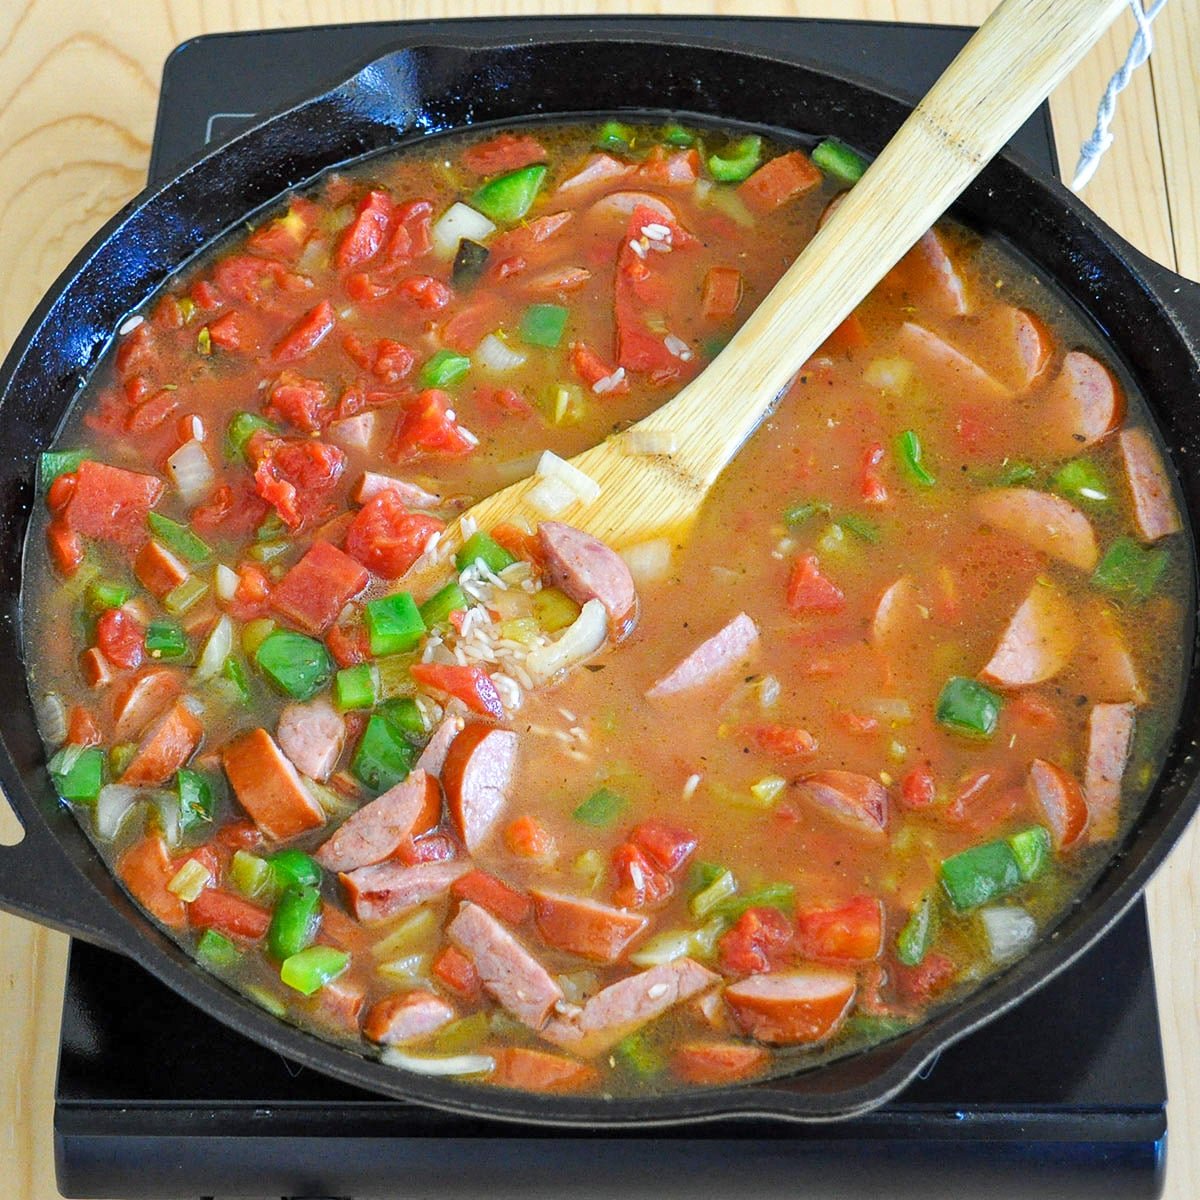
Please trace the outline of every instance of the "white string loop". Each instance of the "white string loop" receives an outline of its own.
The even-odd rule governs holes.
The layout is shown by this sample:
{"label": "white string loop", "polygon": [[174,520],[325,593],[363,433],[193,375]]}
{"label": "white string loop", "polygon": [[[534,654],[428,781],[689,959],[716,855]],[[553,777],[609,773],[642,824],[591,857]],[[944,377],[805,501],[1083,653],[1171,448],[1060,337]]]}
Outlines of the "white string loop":
{"label": "white string loop", "polygon": [[1074,176],[1070,185],[1073,191],[1080,192],[1093,176],[1103,155],[1113,143],[1114,137],[1109,128],[1114,116],[1118,94],[1127,86],[1134,71],[1148,59],[1153,49],[1151,25],[1165,6],[1167,0],[1157,0],[1144,10],[1141,0],[1130,0],[1130,7],[1138,27],[1124,62],[1108,83],[1097,110],[1097,119],[1092,133],[1082,147]]}

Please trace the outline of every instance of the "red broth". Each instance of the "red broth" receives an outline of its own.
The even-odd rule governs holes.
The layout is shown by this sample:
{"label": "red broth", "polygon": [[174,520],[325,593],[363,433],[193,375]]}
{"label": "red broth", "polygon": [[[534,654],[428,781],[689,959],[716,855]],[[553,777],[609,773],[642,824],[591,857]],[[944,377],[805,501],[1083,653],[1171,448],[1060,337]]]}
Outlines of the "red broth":
{"label": "red broth", "polygon": [[434,1065],[495,1086],[620,1094],[717,1084],[798,1069],[889,1037],[966,994],[1048,930],[1105,863],[1146,795],[1178,707],[1190,553],[1143,404],[1096,336],[1009,253],[948,222],[926,236],[816,355],[725,475],[688,533],[635,547],[578,546],[562,479],[543,480],[540,517],[472,542],[488,569],[439,554],[442,521],[537,466],[543,450],[567,458],[653,409],[705,366],[799,251],[857,167],[853,154],[828,143],[809,154],[682,128],[604,126],[446,139],[329,176],[182,272],[121,334],[41,468],[46,510],[34,521],[26,593],[28,664],[56,785],[132,895],[207,966],[281,1016],[418,1072]]}

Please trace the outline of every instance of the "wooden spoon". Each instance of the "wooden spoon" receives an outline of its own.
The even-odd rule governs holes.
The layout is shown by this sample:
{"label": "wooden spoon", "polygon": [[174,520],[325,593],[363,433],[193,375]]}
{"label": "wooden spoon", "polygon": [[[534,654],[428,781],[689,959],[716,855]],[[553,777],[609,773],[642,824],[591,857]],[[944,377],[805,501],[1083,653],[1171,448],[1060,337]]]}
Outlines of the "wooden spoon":
{"label": "wooden spoon", "polygon": [[[714,481],[768,412],[801,366],[959,195],[1127,5],[1127,0],[1003,0],[948,68],[845,199],[716,359],[670,401],[635,425],[569,460],[601,488],[592,502],[575,501],[555,516],[617,548],[686,531]],[[442,546],[450,552],[462,544],[462,520],[469,516],[483,530],[518,517],[535,524],[544,517],[526,499],[537,479],[527,478],[483,499],[446,530]],[[671,453],[649,454],[634,452],[647,430],[675,443]]]}

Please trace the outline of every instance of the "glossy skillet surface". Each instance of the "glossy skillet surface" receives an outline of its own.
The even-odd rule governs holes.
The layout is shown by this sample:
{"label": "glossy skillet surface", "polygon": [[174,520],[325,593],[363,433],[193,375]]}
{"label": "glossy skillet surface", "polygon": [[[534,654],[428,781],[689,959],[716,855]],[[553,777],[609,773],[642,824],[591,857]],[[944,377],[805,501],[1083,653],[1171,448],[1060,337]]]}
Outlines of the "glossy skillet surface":
{"label": "glossy skillet surface", "polygon": [[[0,780],[27,832],[20,846],[0,848],[0,906],[128,955],[195,1005],[286,1057],[366,1089],[476,1116],[559,1125],[607,1126],[665,1124],[740,1114],[823,1121],[863,1112],[893,1096],[938,1050],[1012,1006],[1068,964],[1110,927],[1135,898],[1180,835],[1200,798],[1194,740],[1200,733],[1200,666],[1191,630],[1183,714],[1155,789],[1110,865],[1050,937],[972,996],[898,1039],[812,1070],[747,1086],[614,1101],[509,1092],[399,1072],[279,1021],[199,967],[131,903],[51,787],[23,675],[20,610],[23,543],[34,492],[34,464],[118,325],[162,280],[229,227],[328,167],[458,126],[599,113],[663,114],[815,135],[834,135],[872,154],[881,149],[909,110],[901,101],[830,73],[708,44],[582,39],[511,46],[432,43],[383,55],[337,86],[269,120],[183,168],[174,179],[139,196],[100,231],[69,266],[22,330],[0,373],[0,646],[11,668],[0,685],[7,717],[0,735]],[[1005,239],[1092,317],[1147,396],[1178,473],[1190,527],[1200,516],[1200,289],[1144,259],[1061,187],[1010,155],[987,168],[955,212],[980,231]]]}

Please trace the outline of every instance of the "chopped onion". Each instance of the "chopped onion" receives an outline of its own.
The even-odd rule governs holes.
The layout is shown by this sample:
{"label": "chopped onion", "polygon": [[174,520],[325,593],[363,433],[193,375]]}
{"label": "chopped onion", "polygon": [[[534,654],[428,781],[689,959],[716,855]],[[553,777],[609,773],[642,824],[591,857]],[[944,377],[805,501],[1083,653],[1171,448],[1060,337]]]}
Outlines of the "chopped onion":
{"label": "chopped onion", "polygon": [[608,635],[608,614],[600,600],[593,599],[586,602],[576,620],[565,630],[557,641],[533,650],[525,659],[525,669],[533,677],[548,680],[562,670],[580,663],[600,649]]}
{"label": "chopped onion", "polygon": [[110,784],[101,788],[93,809],[96,835],[103,840],[108,841],[115,839],[126,819],[140,800],[148,794],[145,790],[119,784]]}
{"label": "chopped onion", "polygon": [[215,625],[206,642],[194,672],[195,680],[202,681],[214,677],[222,668],[232,649],[233,641],[233,624],[228,616],[222,615]]}
{"label": "chopped onion", "polygon": [[655,539],[624,548],[620,553],[636,583],[649,583],[665,578],[670,571],[672,555],[670,542],[666,539]]}
{"label": "chopped onion", "polygon": [[886,720],[897,723],[908,723],[914,718],[911,705],[907,700],[900,698],[874,698],[866,701],[865,707],[869,709],[872,713]]}
{"label": "chopped onion", "polygon": [[589,476],[548,449],[542,453],[536,473],[539,477],[559,479],[569,487],[582,502],[587,503],[594,502],[601,494],[601,487]]}
{"label": "chopped onion", "polygon": [[1033,941],[1037,931],[1036,920],[1020,906],[996,906],[981,910],[980,915],[983,922],[993,961],[1001,961],[1014,957]]}
{"label": "chopped onion", "polygon": [[167,470],[186,504],[191,505],[204,498],[210,490],[215,479],[215,474],[202,443],[194,439],[186,442],[168,458],[166,464]]}
{"label": "chopped onion", "polygon": [[381,1053],[380,1061],[386,1065],[400,1068],[419,1074],[431,1076],[452,1076],[482,1074],[490,1072],[495,1069],[495,1060],[491,1056],[480,1054],[467,1054],[445,1057],[426,1057],[409,1054],[390,1046]]}
{"label": "chopped onion", "polygon": [[557,516],[578,499],[577,495],[563,480],[556,478],[542,478],[527,493],[526,500],[541,516],[552,517]]}
{"label": "chopped onion", "polygon": [[899,395],[905,390],[913,375],[914,369],[912,362],[902,358],[881,358],[873,360],[864,368],[862,377],[865,384],[891,394]]}
{"label": "chopped onion", "polygon": [[514,350],[494,334],[487,334],[477,346],[475,356],[479,364],[493,371],[502,372],[513,370],[526,362],[525,356]]}
{"label": "chopped onion", "polygon": [[166,885],[167,890],[186,903],[194,901],[212,880],[212,875],[209,869],[195,858],[189,858]]}
{"label": "chopped onion", "polygon": [[49,744],[56,747],[64,743],[68,731],[66,709],[61,697],[56,693],[45,693],[35,704],[35,713],[37,724],[44,740]]}
{"label": "chopped onion", "polygon": [[437,255],[446,259],[454,258],[460,241],[465,238],[476,241],[484,241],[496,228],[495,224],[483,214],[463,203],[457,201],[441,215],[432,227],[432,244]]}
{"label": "chopped onion", "polygon": [[173,848],[179,845],[182,834],[179,798],[175,792],[157,791],[155,795],[162,833],[167,846]]}
{"label": "chopped onion", "polygon": [[636,426],[630,430],[626,440],[626,449],[629,454],[646,455],[672,455],[678,450],[678,439],[675,431],[649,428],[641,428]]}
{"label": "chopped onion", "polygon": [[239,582],[239,577],[237,573],[225,564],[218,563],[214,572],[214,589],[218,598],[225,603],[234,600]]}
{"label": "chopped onion", "polygon": [[717,208],[741,226],[748,227],[755,225],[754,217],[734,189],[715,186],[710,183],[708,187],[701,189],[701,184],[709,181],[698,181],[696,187],[697,198],[704,204]]}
{"label": "chopped onion", "polygon": [[669,963],[692,953],[693,947],[694,931],[686,929],[675,929],[662,932],[650,938],[637,950],[629,955],[629,961],[640,967],[650,967]]}

